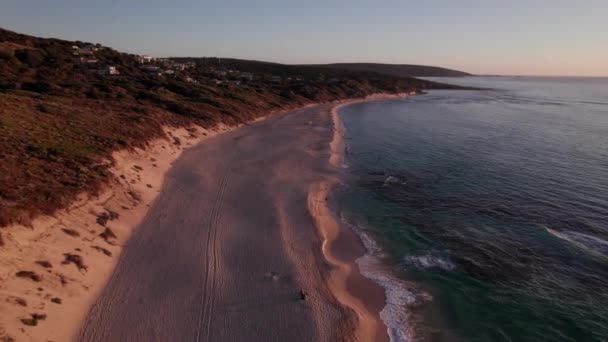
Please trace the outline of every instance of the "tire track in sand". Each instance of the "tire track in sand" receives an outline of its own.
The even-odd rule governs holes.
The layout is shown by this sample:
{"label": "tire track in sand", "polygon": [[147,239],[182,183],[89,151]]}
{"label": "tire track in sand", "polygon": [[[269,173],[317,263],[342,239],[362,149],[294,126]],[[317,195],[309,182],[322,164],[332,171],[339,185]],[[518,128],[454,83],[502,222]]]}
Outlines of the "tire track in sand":
{"label": "tire track in sand", "polygon": [[224,194],[227,187],[230,170],[231,168],[227,167],[222,178],[207,225],[206,258],[207,263],[204,278],[204,286],[202,289],[201,302],[200,304],[201,308],[197,328],[196,342],[200,342],[204,324],[205,341],[210,341],[210,334],[211,320],[213,313],[214,300],[215,298],[214,294],[216,287],[216,275],[218,264],[218,260],[216,244],[217,238],[217,227],[221,210]]}

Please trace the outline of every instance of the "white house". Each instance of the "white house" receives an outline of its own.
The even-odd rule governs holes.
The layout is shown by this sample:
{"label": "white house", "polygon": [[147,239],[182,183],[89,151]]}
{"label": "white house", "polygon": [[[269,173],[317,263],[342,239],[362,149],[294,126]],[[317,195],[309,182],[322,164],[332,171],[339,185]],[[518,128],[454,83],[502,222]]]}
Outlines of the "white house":
{"label": "white house", "polygon": [[119,75],[120,73],[115,66],[107,66],[106,70],[109,75]]}
{"label": "white house", "polygon": [[254,76],[254,74],[250,72],[241,72],[239,76],[240,78],[249,80],[253,80]]}
{"label": "white house", "polygon": [[103,76],[114,75],[119,75],[120,73],[115,66],[106,66],[99,68],[91,69],[91,71],[95,73]]}
{"label": "white house", "polygon": [[140,63],[150,63],[156,60],[156,58],[148,55],[142,55],[137,57]]}

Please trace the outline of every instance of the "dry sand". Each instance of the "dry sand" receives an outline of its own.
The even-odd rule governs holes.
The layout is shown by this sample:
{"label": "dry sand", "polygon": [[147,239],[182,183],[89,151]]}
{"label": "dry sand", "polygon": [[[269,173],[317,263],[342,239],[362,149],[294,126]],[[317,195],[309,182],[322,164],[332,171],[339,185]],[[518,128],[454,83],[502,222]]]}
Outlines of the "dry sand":
{"label": "dry sand", "polygon": [[[120,254],[133,229],[140,223],[160,191],[166,171],[185,149],[228,128],[224,127],[211,131],[198,127],[193,127],[189,130],[182,128],[165,128],[167,138],[151,142],[145,150],[120,151],[112,155],[116,161],[111,170],[117,178],[99,197],[91,197],[84,194],[68,208],[52,216],[40,217],[29,226],[14,225],[1,229],[4,245],[0,247],[0,341],[57,341],[70,341],[78,333],[81,323],[111,275]],[[26,325],[22,320],[31,318],[33,314],[47,315],[44,319],[39,319],[35,326]],[[79,255],[83,262],[80,267],[73,262],[65,263],[66,254]],[[23,277],[17,277],[17,272],[32,272]],[[102,226],[104,214],[109,219]],[[106,239],[101,236],[107,230]],[[175,137],[180,141],[178,146]]]}
{"label": "dry sand", "polygon": [[[355,262],[365,251],[358,238],[338,221],[327,206],[328,193],[339,183],[342,148],[336,104],[326,104],[271,116],[266,119],[216,136],[199,128],[195,136],[185,129],[174,129],[167,133],[180,137],[181,146],[174,144],[174,139],[155,141],[146,151],[116,152],[114,174],[120,178],[99,199],[84,197],[70,208],[52,217],[40,218],[30,227],[13,226],[3,232],[6,245],[0,249],[0,337],[11,336],[20,341],[295,341],[386,341],[388,336],[378,314],[384,304],[384,290],[360,274]],[[82,256],[86,269],[78,269],[76,263],[63,264],[67,253]],[[20,322],[33,314],[46,314],[34,328]],[[18,271],[31,271],[42,277],[41,281],[14,276]],[[99,235],[108,227],[117,238],[106,239]],[[102,225],[97,219],[105,214],[113,217]],[[49,261],[53,267],[45,268],[35,261]],[[79,236],[67,235],[63,229],[75,230]],[[299,300],[301,290],[306,292],[306,301]],[[391,98],[381,95],[366,100]],[[60,298],[61,304],[54,303],[52,298]]]}

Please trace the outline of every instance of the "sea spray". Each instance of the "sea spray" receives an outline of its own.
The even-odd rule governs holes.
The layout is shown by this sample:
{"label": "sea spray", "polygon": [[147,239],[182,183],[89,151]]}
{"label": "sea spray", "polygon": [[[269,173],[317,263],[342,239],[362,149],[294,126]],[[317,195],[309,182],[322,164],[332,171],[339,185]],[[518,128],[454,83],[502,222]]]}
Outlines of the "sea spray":
{"label": "sea spray", "polygon": [[419,269],[438,268],[447,271],[451,271],[455,269],[456,265],[446,256],[436,251],[432,251],[419,255],[409,255],[404,257],[403,260],[404,268],[407,269],[414,268]]}
{"label": "sea spray", "polygon": [[365,254],[356,260],[362,274],[367,278],[372,280],[385,289],[386,302],[384,307],[380,313],[380,317],[387,327],[387,331],[391,342],[405,342],[412,341],[414,336],[413,329],[410,323],[410,313],[409,308],[417,304],[423,299],[429,299],[428,295],[418,297],[410,288],[408,284],[394,276],[391,271],[382,261],[383,253],[380,247],[374,239],[360,227],[350,222],[342,214],[341,218],[343,223],[359,236],[366,250]]}

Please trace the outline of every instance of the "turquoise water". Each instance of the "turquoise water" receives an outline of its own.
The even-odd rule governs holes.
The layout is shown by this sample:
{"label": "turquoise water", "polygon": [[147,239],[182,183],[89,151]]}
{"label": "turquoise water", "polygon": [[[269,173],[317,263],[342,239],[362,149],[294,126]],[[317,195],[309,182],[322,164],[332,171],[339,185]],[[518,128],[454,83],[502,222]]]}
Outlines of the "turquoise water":
{"label": "turquoise water", "polygon": [[[356,104],[339,110],[345,129],[348,171],[347,185],[335,195],[344,220],[365,236],[372,257],[362,261],[363,271],[389,289],[389,304],[382,316],[390,327],[393,340],[474,341],[608,341],[608,79],[560,78],[471,78],[441,80],[443,81],[494,89],[483,91],[434,91],[428,94],[397,100]],[[381,267],[373,263],[371,259],[382,260]]]}

